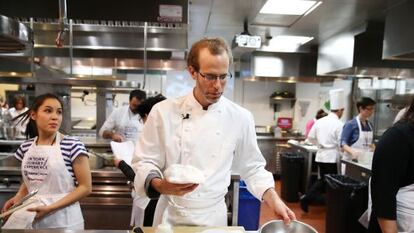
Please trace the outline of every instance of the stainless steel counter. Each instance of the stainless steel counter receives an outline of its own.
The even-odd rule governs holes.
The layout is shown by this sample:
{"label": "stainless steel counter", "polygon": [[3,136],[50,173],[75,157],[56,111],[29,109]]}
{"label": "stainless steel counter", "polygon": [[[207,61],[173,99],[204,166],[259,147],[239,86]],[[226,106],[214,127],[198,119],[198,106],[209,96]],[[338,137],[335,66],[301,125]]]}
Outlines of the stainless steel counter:
{"label": "stainless steel counter", "polygon": [[368,182],[371,175],[371,166],[369,165],[363,164],[345,159],[341,159],[341,163],[344,164],[345,164],[345,175],[346,175],[356,180],[364,182]]}

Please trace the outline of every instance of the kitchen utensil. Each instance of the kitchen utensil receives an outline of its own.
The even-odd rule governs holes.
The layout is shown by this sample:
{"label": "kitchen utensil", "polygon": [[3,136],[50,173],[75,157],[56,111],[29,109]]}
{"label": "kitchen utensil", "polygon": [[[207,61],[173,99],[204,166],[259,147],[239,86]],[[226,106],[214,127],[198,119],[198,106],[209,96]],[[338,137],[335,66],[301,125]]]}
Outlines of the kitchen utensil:
{"label": "kitchen utensil", "polygon": [[283,221],[281,220],[273,220],[266,223],[260,228],[259,233],[318,233],[314,228],[309,225],[299,221],[293,220],[289,225],[285,225]]}
{"label": "kitchen utensil", "polygon": [[25,196],[19,201],[14,204],[11,208],[14,208],[24,203],[24,202],[38,193],[38,189],[36,189],[32,191]]}
{"label": "kitchen utensil", "polygon": [[38,189],[35,189],[22,198],[21,200],[17,202],[9,209],[0,215],[0,218],[4,218],[4,217],[9,215],[16,211],[29,205],[33,203],[38,200],[28,200],[32,197],[38,193]]}
{"label": "kitchen utensil", "polygon": [[5,136],[7,140],[15,140],[16,136],[16,128],[13,126],[4,126]]}
{"label": "kitchen utensil", "polygon": [[104,166],[105,160],[103,157],[97,155],[96,153],[90,151],[88,152],[89,158],[89,165],[92,170],[94,170],[102,168]]}

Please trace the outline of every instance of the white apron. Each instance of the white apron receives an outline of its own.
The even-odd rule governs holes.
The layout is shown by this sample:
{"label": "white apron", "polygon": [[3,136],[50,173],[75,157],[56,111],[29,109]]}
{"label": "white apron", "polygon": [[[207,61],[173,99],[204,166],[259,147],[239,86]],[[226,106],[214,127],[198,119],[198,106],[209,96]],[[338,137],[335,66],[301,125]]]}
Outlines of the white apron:
{"label": "white apron", "polygon": [[131,141],[135,144],[136,141],[139,134],[142,130],[143,125],[140,122],[140,120],[137,120],[137,117],[134,117],[133,113],[132,113],[129,108],[128,110],[121,121],[120,133],[124,136],[125,140],[130,141]]}
{"label": "white apron", "polygon": [[147,197],[142,197],[138,196],[134,190],[131,193],[131,195],[133,199],[132,209],[130,225],[133,227],[139,227],[143,226],[144,219],[145,215],[145,209],[146,207],[150,201],[151,200]]}
{"label": "white apron", "polygon": [[[56,138],[56,142],[53,146],[41,145],[36,145],[37,137],[34,141],[23,158],[21,167],[22,171],[23,180],[27,187],[29,192],[38,189],[37,198],[45,205],[49,205],[59,200],[75,189],[74,181],[73,178],[68,171],[65,165],[60,147],[60,133],[57,133]],[[84,222],[79,203],[78,201],[66,207],[56,211],[44,217],[40,220],[32,224],[33,229],[50,228],[81,229],[84,229]]]}
{"label": "white apron", "polygon": [[224,199],[218,201],[214,199],[207,200],[187,201],[182,197],[167,195],[161,195],[155,210],[153,226],[156,226],[160,224],[169,224],[175,226],[227,226],[227,208]]}
{"label": "white apron", "polygon": [[[363,164],[367,164],[371,165],[372,161],[373,153],[371,146],[373,141],[373,133],[372,128],[369,122],[367,121],[368,126],[370,129],[370,131],[364,131],[362,130],[362,126],[358,115],[356,118],[358,124],[359,132],[359,137],[357,141],[351,146],[351,148],[359,152],[359,154],[358,161]],[[345,160],[346,159],[351,160],[352,158],[351,157],[348,153],[344,153]],[[345,169],[346,165],[342,163],[342,174],[345,174]]]}

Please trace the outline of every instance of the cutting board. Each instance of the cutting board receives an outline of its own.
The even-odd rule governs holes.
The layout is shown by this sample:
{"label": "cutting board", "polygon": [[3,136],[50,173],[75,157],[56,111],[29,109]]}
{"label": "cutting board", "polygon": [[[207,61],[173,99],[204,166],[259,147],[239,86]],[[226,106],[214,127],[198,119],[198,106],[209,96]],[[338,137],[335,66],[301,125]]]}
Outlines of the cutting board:
{"label": "cutting board", "polygon": [[[217,229],[215,230],[220,231],[237,232],[244,233],[245,231],[243,227],[231,226],[229,227],[173,227],[173,232],[176,233],[199,233],[205,230],[212,230]],[[155,233],[156,231],[156,227],[142,227],[144,233]]]}

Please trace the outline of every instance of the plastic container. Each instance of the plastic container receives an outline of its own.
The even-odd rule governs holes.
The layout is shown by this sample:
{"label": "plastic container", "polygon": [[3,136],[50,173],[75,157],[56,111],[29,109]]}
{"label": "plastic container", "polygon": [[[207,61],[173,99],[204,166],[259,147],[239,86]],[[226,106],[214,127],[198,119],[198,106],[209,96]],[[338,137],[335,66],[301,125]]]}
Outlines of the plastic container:
{"label": "plastic container", "polygon": [[364,233],[368,231],[357,221],[367,208],[368,196],[368,192],[367,183],[359,182],[347,176],[333,174],[325,175],[327,185],[326,202],[327,213],[326,211],[326,233]]}
{"label": "plastic container", "polygon": [[246,230],[250,231],[254,231],[258,230],[259,225],[260,211],[260,201],[253,196],[247,189],[246,184],[242,181],[240,181],[239,196],[238,222],[238,226],[243,226]]}
{"label": "plastic container", "polygon": [[297,202],[299,199],[299,193],[303,191],[301,190],[303,178],[303,170],[304,158],[302,155],[298,154],[285,152],[281,154],[281,195],[282,199],[288,202]]}

